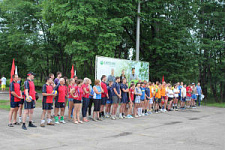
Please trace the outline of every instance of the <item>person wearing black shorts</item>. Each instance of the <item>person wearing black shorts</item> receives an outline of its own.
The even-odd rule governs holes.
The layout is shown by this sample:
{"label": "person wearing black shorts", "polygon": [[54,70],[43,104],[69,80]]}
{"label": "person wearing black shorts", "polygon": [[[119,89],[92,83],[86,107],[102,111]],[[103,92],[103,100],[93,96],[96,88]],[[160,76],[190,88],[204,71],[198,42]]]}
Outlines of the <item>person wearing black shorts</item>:
{"label": "person wearing black shorts", "polygon": [[93,98],[94,105],[93,120],[96,121],[95,116],[97,116],[97,120],[102,121],[102,120],[99,115],[100,108],[101,102],[101,95],[103,92],[103,90],[100,84],[100,80],[95,80],[95,86],[93,88],[94,93]]}
{"label": "person wearing black shorts", "polygon": [[[37,127],[33,124],[32,120],[33,114],[33,110],[35,107],[36,102],[36,98],[35,93],[36,93],[35,88],[34,81],[33,83],[34,75],[36,75],[32,72],[30,72],[26,75],[28,76],[27,79],[24,84],[25,89],[24,94],[25,92],[24,110],[23,118],[23,122],[22,129],[27,130],[26,125],[25,125],[27,114],[29,117],[29,125],[27,126],[32,127]],[[31,98],[33,99],[30,99]]]}
{"label": "person wearing black shorts", "polygon": [[42,102],[42,109],[41,122],[40,126],[43,127],[45,127],[45,115],[47,111],[47,125],[54,125],[54,123],[51,123],[51,111],[53,108],[53,98],[55,95],[56,94],[52,94],[53,90],[53,86],[50,84],[53,82],[52,78],[48,77],[46,77],[46,84],[43,85],[42,90],[43,99]]}
{"label": "person wearing black shorts", "polygon": [[108,93],[106,81],[106,75],[102,75],[101,80],[101,87],[103,90],[104,91],[101,95],[101,101],[100,112],[99,116],[100,114],[100,117],[105,117],[104,108],[106,104],[107,99],[109,98]]}
{"label": "person wearing black shorts", "polygon": [[[20,125],[20,123],[16,122],[17,118],[17,113],[19,106],[20,100],[23,98],[22,95],[20,88],[20,86],[17,82],[18,78],[18,75],[14,75],[12,76],[13,80],[10,85],[10,105],[11,109],[10,107],[9,118],[9,122],[8,126],[11,127],[13,127],[13,125]],[[13,124],[12,124],[11,120],[12,122],[12,117],[14,115],[13,120]]]}

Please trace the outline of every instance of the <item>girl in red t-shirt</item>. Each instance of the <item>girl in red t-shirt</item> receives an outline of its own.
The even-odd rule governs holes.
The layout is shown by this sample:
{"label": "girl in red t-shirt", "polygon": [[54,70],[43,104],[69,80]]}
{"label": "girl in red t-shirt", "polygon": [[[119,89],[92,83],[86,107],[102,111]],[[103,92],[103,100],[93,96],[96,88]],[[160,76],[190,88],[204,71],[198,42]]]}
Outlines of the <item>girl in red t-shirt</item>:
{"label": "girl in red t-shirt", "polygon": [[77,85],[76,87],[71,90],[71,94],[74,99],[73,101],[74,103],[74,112],[73,110],[74,122],[75,124],[82,123],[84,122],[80,121],[79,115],[81,108],[82,102],[81,102],[83,95],[83,91],[82,86],[83,82],[80,78],[79,81],[78,79],[76,83]]}
{"label": "girl in red t-shirt", "polygon": [[71,94],[72,89],[76,88],[75,87],[75,79],[73,78],[71,78],[70,81],[68,88],[69,97],[68,100],[69,102],[68,103],[69,107],[68,112],[68,120],[71,120],[72,118],[73,113],[72,113],[74,106],[74,104],[73,99],[74,99],[72,95]]}
{"label": "girl in red t-shirt", "polygon": [[134,94],[135,84],[132,83],[130,86],[129,93],[129,105],[128,114],[128,118],[133,118],[132,115],[132,111],[134,99]]}

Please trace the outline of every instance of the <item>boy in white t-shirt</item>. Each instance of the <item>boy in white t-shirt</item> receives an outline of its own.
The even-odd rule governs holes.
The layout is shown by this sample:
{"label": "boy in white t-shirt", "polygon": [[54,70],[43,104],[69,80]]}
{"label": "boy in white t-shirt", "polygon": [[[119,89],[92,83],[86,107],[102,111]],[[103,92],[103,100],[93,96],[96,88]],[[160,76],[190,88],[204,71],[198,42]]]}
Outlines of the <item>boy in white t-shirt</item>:
{"label": "boy in white t-shirt", "polygon": [[174,108],[177,112],[178,110],[177,106],[179,97],[180,89],[179,91],[178,86],[176,83],[174,90],[173,89],[174,95],[174,105],[173,110]]}
{"label": "boy in white t-shirt", "polygon": [[181,109],[185,109],[186,95],[186,83],[181,90]]}

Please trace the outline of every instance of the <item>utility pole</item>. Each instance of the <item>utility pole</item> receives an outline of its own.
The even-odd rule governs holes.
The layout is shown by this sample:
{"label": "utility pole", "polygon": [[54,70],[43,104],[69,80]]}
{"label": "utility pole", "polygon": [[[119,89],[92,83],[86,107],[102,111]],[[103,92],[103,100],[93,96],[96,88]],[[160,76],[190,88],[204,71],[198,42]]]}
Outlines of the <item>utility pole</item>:
{"label": "utility pole", "polygon": [[140,41],[140,3],[141,3],[139,0],[138,5],[138,9],[137,13],[138,11],[137,18],[137,22],[136,37],[136,61],[139,61],[139,55]]}

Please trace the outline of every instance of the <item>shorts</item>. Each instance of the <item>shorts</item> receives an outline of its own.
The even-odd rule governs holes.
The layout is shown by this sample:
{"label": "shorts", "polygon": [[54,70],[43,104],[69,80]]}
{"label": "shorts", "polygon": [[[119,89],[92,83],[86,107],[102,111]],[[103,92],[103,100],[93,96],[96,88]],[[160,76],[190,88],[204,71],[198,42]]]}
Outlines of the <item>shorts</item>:
{"label": "shorts", "polygon": [[197,96],[194,94],[192,94],[192,99],[197,100]]}
{"label": "shorts", "polygon": [[144,101],[146,99],[141,99],[141,101]]}
{"label": "shorts", "polygon": [[21,99],[19,103],[21,105],[25,104],[24,103],[24,99]]}
{"label": "shorts", "polygon": [[80,104],[78,103],[81,103],[81,100],[79,100],[73,99],[74,104],[76,103]]}
{"label": "shorts", "polygon": [[101,99],[93,99],[94,105],[94,111],[100,111]]}
{"label": "shorts", "polygon": [[128,103],[128,98],[127,97],[123,97],[120,99],[120,103]]}
{"label": "shorts", "polygon": [[6,85],[5,84],[1,84],[1,88],[6,88]]}
{"label": "shorts", "polygon": [[10,107],[13,108],[19,107],[20,102],[10,102]]}
{"label": "shorts", "polygon": [[140,103],[142,101],[139,99],[135,99],[135,103]]}
{"label": "shorts", "polygon": [[74,99],[72,98],[68,98],[68,101],[71,102],[72,100],[72,103]]}
{"label": "shorts", "polygon": [[181,94],[180,96],[179,94],[178,100],[182,100]]}
{"label": "shorts", "polygon": [[112,104],[112,99],[107,99],[106,104]]}
{"label": "shorts", "polygon": [[119,97],[117,96],[112,96],[112,100],[113,104],[118,104],[119,102]]}
{"label": "shorts", "polygon": [[146,97],[147,102],[149,99],[150,101],[150,99]]}
{"label": "shorts", "polygon": [[31,109],[35,108],[35,103],[33,99],[31,102],[27,102],[25,99],[24,104],[24,109]]}
{"label": "shorts", "polygon": [[163,96],[160,98],[165,100],[166,98],[166,96]]}
{"label": "shorts", "polygon": [[101,105],[106,105],[107,97],[102,97],[101,100]]}
{"label": "shorts", "polygon": [[172,101],[174,99],[170,97],[169,96],[168,101]]}
{"label": "shorts", "polygon": [[191,101],[191,96],[187,96],[186,99],[186,101]]}
{"label": "shorts", "polygon": [[179,97],[175,97],[175,99],[179,99]]}
{"label": "shorts", "polygon": [[153,98],[150,98],[149,103],[149,104],[153,104]]}
{"label": "shorts", "polygon": [[155,98],[155,102],[157,103],[161,103],[161,98]]}
{"label": "shorts", "polygon": [[184,102],[186,102],[186,97],[183,97],[181,101]]}
{"label": "shorts", "polygon": [[49,110],[53,109],[53,103],[50,103],[42,102],[42,109],[45,110]]}
{"label": "shorts", "polygon": [[55,102],[55,108],[65,108],[65,103],[63,102]]}

